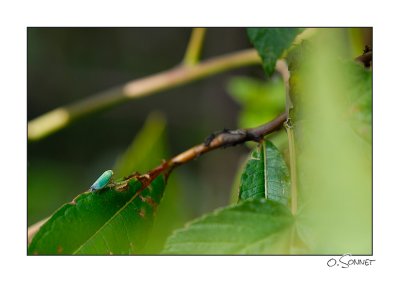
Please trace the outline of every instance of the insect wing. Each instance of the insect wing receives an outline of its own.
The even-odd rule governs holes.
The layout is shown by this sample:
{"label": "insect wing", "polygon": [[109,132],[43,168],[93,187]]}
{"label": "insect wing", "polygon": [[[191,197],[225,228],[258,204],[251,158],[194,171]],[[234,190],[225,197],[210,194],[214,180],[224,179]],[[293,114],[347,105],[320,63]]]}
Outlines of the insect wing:
{"label": "insect wing", "polygon": [[98,190],[100,190],[107,186],[111,180],[111,179],[113,175],[113,171],[111,170],[107,170],[96,180],[90,188],[91,193],[92,192]]}

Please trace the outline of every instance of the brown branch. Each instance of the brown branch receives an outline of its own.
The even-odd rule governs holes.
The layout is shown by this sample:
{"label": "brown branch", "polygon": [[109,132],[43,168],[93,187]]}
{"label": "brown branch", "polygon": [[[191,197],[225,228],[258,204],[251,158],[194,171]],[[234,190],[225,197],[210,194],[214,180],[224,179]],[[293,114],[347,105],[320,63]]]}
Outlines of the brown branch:
{"label": "brown branch", "polygon": [[249,141],[253,141],[258,142],[262,141],[264,136],[269,134],[281,128],[287,117],[287,113],[283,113],[273,120],[267,123],[254,128],[231,130],[224,129],[224,130],[213,133],[202,143],[195,146],[162,163],[162,164],[143,175],[137,176],[135,174],[123,181],[127,183],[130,179],[135,178],[142,182],[142,188],[139,193],[147,187],[158,176],[163,173],[167,176],[173,169],[194,159],[207,152],[220,148],[224,148],[237,145]]}
{"label": "brown branch", "polygon": [[212,134],[208,137],[204,143],[198,145],[191,148],[172,158],[166,162],[171,167],[175,167],[188,162],[192,160],[205,153],[218,148],[225,148],[230,146],[234,146],[249,141],[254,141],[258,142],[262,140],[264,136],[273,132],[280,128],[283,124],[287,117],[286,113],[283,113],[272,121],[254,128],[233,130],[223,130]]}

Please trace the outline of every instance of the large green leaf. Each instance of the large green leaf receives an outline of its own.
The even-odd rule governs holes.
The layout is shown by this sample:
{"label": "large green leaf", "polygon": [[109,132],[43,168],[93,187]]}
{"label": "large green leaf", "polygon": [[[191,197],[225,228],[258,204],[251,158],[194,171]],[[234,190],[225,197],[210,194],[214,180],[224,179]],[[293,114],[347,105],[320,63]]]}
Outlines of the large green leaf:
{"label": "large green leaf", "polygon": [[[124,153],[120,156],[113,169],[117,177],[127,176],[134,171],[145,172],[160,162],[160,160],[166,156],[165,143],[165,126],[166,122],[164,117],[160,114],[156,112],[152,112],[148,117],[143,127],[136,135],[131,144]],[[115,202],[115,207],[122,205],[136,190],[135,188],[124,196],[125,193],[118,193],[114,196],[115,192],[104,192],[97,194],[103,198],[97,199],[94,201],[107,202],[107,207]],[[92,222],[101,221],[102,214],[109,212],[101,210],[102,211],[97,212],[97,215],[92,217]],[[146,227],[143,231],[143,235],[148,235],[150,231]],[[62,247],[58,250],[64,250],[63,253],[70,253],[64,248]],[[169,232],[176,228],[176,225],[169,228]],[[134,252],[143,251],[142,246],[140,249],[134,251]],[[127,249],[121,251],[121,253],[126,253]],[[88,253],[99,253],[95,251],[91,251]],[[141,229],[138,224],[137,229]],[[109,216],[104,215],[105,219]],[[57,221],[66,221],[64,219]],[[139,235],[140,231],[135,233]],[[139,245],[143,246],[144,242]],[[144,196],[147,192],[143,192]],[[120,233],[116,229],[116,233]],[[160,231],[156,231],[158,235]],[[156,230],[159,230],[156,225]],[[78,196],[77,200],[81,198]],[[155,203],[158,204],[159,200]],[[76,217],[82,217],[80,215]]]}
{"label": "large green leaf", "polygon": [[269,141],[265,141],[253,150],[242,174],[240,187],[239,200],[243,200],[255,198],[264,198],[276,201],[288,206],[288,202],[290,194],[290,183],[289,172],[285,162],[279,150]]}
{"label": "large green leaf", "polygon": [[292,43],[295,38],[302,30],[301,28],[248,28],[247,31],[250,40],[255,47],[259,54],[262,59],[262,64],[265,72],[267,76],[271,75],[274,72],[277,59],[281,56],[286,49],[291,46]]}
{"label": "large green leaf", "polygon": [[168,254],[283,254],[290,253],[293,245],[294,219],[288,209],[280,203],[264,199],[254,199],[242,202],[239,204],[223,208],[194,221],[188,224],[185,228],[178,230],[168,239],[163,253]]}
{"label": "large green leaf", "polygon": [[132,254],[140,252],[144,245],[152,225],[154,215],[163,194],[165,186],[164,177],[159,176],[140,195],[136,195],[137,190],[141,187],[141,183],[135,180],[129,181],[129,189],[123,192],[119,192],[108,188],[96,193],[84,193],[78,196],[73,202],[66,204],[53,214],[34,237],[28,249],[28,254]]}
{"label": "large green leaf", "polygon": [[285,110],[285,90],[283,80],[279,77],[274,77],[266,82],[246,77],[238,77],[231,79],[227,87],[228,92],[242,107],[239,116],[239,127],[244,128],[248,128],[257,126],[273,119]]}

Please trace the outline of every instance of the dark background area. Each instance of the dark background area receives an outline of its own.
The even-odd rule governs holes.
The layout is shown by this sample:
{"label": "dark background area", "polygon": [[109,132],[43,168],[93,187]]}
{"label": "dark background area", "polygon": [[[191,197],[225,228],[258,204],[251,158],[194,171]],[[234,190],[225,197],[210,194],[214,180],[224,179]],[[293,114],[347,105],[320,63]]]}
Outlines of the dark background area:
{"label": "dark background area", "polygon": [[[123,153],[145,121],[148,114],[155,110],[162,112],[167,120],[168,147],[171,157],[204,140],[211,132],[224,128],[236,128],[239,107],[226,92],[226,85],[230,78],[241,75],[263,78],[261,66],[253,66],[223,73],[170,90],[125,103],[111,109],[83,118],[70,126],[40,141],[28,143],[28,221],[29,225],[49,215],[62,204],[70,201],[78,194],[86,190],[102,171],[113,167],[115,160]],[[28,121],[57,107],[74,102],[114,86],[171,68],[182,61],[191,32],[191,28],[27,28],[28,44]],[[244,145],[210,153],[173,171],[178,175],[189,216],[194,217],[228,203],[235,174],[242,157],[249,151]],[[250,47],[245,28],[208,28],[201,57],[205,59]]]}

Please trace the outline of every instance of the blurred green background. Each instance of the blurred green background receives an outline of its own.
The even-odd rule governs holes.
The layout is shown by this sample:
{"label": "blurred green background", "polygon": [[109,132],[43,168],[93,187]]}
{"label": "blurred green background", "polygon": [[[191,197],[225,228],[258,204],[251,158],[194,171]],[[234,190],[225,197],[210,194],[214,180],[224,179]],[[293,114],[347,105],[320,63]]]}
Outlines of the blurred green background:
{"label": "blurred green background", "polygon": [[[28,226],[50,215],[59,207],[87,189],[102,172],[113,168],[118,178],[136,170],[143,173],[160,164],[162,159],[167,159],[203,141],[210,133],[224,128],[253,127],[271,120],[285,109],[285,89],[281,78],[276,74],[267,80],[260,65],[226,72],[170,90],[128,102],[99,113],[95,113],[44,139],[28,143]],[[354,58],[362,54],[365,45],[372,46],[372,28],[347,28],[342,29],[319,29],[319,44],[309,59],[316,73],[304,70],[302,81],[310,80],[306,94],[310,96],[303,102],[294,97],[295,106],[310,104],[304,113],[316,113],[314,104],[318,102],[321,115],[329,118],[320,132],[297,137],[299,147],[317,142],[303,158],[299,157],[299,168],[310,173],[303,194],[309,193],[308,199],[321,200],[308,212],[314,215],[324,210],[322,221],[315,226],[321,228],[319,239],[326,239],[335,234],[322,224],[328,218],[339,219],[335,229],[339,231],[348,230],[349,216],[337,214],[338,207],[345,207],[355,220],[363,219],[365,225],[353,232],[354,239],[360,239],[360,234],[369,236],[370,218],[357,215],[370,210],[371,166],[370,152],[372,109],[371,84],[372,74],[353,62]],[[57,107],[72,103],[106,89],[172,68],[182,61],[192,29],[188,28],[28,28],[28,121]],[[214,151],[174,170],[168,184],[145,253],[159,253],[168,234],[189,220],[235,201],[242,167],[249,150],[248,146],[241,146]],[[206,59],[251,47],[244,28],[207,28],[202,58]],[[285,132],[281,130],[270,137],[288,162],[287,140]],[[340,107],[327,98],[348,94]],[[343,124],[337,123],[338,113],[341,118],[352,117],[344,125],[343,136],[338,135]],[[365,241],[353,248],[364,252],[364,247],[371,239],[365,236]],[[297,72],[292,68],[292,90],[296,88]],[[300,113],[297,125],[301,126],[307,116]],[[334,147],[329,156],[322,158],[326,148]],[[324,252],[328,251],[323,243],[315,249]],[[333,182],[334,176],[340,176],[341,183]],[[343,160],[336,160],[339,152],[343,152]],[[314,172],[318,172],[321,179],[317,183]],[[347,195],[347,202],[340,201],[343,195]],[[310,48],[297,44],[299,50]],[[364,151],[357,154],[357,150],[365,147]],[[353,130],[361,136],[355,138]],[[320,125],[321,119],[313,118]],[[329,211],[327,203],[334,207]],[[308,141],[301,145],[302,138]],[[351,89],[355,85],[363,88]],[[326,191],[319,188],[322,183]]]}
{"label": "blurred green background", "polygon": [[[148,115],[155,110],[163,114],[166,120],[165,143],[167,158],[203,141],[211,132],[224,128],[236,128],[239,123],[239,104],[227,94],[229,79],[239,76],[249,76],[253,78],[265,79],[260,65],[227,72],[180,87],[137,100],[128,102],[103,112],[91,115],[40,141],[28,143],[28,226],[46,217],[63,204],[70,201],[78,194],[86,190],[104,170],[111,168],[130,144],[145,122]],[[57,107],[74,102],[108,88],[171,68],[182,61],[191,32],[191,28],[27,28],[28,48],[28,121]],[[179,212],[188,220],[228,203],[234,177],[242,159],[249,150],[243,145],[210,153],[174,171],[174,184],[180,186],[183,210]],[[251,47],[244,28],[208,28],[206,34],[202,55],[204,59]]]}

